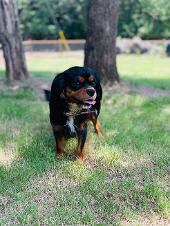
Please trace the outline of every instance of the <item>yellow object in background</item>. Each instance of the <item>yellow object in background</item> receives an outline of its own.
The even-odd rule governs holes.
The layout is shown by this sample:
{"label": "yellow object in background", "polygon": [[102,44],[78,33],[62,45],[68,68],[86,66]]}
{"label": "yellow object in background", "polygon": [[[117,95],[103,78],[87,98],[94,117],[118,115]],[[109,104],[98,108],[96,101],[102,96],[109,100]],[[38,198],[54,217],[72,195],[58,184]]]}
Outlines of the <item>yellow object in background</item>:
{"label": "yellow object in background", "polygon": [[63,31],[61,31],[63,30],[59,31],[59,36],[61,41],[62,39],[62,42],[66,50],[69,51],[70,49],[69,45],[68,44]]}

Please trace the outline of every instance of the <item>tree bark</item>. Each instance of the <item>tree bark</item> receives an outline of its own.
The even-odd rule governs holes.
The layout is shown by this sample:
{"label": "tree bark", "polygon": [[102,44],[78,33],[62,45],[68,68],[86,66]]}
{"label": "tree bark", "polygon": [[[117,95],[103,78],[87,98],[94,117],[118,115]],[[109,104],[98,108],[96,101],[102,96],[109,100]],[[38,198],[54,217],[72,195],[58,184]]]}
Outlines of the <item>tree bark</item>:
{"label": "tree bark", "polygon": [[19,29],[19,25],[18,12],[17,7],[16,0],[0,0],[0,42],[2,43],[2,47],[5,60],[6,68],[6,76],[8,81],[10,82],[14,80],[23,80],[27,78],[29,76],[26,65],[24,51],[23,52],[22,40],[21,35]]}
{"label": "tree bark", "polygon": [[93,69],[98,73],[103,83],[111,84],[116,81],[119,82],[119,76],[117,71],[116,62],[116,47],[115,49],[116,41],[117,26],[118,14],[118,10],[119,0],[91,0],[89,5],[87,19],[87,36],[85,48],[85,58],[84,62],[85,66],[91,67]]}

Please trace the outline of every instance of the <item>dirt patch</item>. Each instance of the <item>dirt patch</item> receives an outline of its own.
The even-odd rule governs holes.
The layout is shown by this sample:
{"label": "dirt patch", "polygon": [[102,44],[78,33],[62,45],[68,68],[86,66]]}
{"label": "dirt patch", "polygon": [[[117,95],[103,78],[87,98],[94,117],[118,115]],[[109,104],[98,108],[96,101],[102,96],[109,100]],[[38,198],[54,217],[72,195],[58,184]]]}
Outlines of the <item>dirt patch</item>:
{"label": "dirt patch", "polygon": [[[136,94],[149,98],[153,98],[170,96],[170,90],[166,90],[158,88],[149,87],[143,86],[137,86],[131,85],[124,81],[119,82],[121,83],[114,84],[114,85],[110,87],[104,86],[103,89],[105,93],[115,93],[132,94]],[[14,82],[10,85],[6,84],[4,80],[0,80],[0,90],[16,90],[20,88],[27,87],[25,88],[29,87],[35,91],[41,96],[43,95],[42,89],[50,89],[52,81],[52,80],[47,79],[43,78],[32,78],[32,77],[23,82],[17,81],[18,82]]]}
{"label": "dirt patch", "polygon": [[16,161],[17,155],[15,153],[14,148],[10,146],[9,146],[5,148],[5,151],[1,151],[1,148],[0,151],[0,164],[7,166],[9,166],[15,159]]}
{"label": "dirt patch", "polygon": [[44,97],[43,89],[50,89],[52,80],[51,82],[49,79],[42,79],[30,78],[24,81],[16,81],[10,84],[10,85],[5,82],[4,80],[0,80],[0,90],[5,91],[11,91],[9,90],[15,91],[21,88],[30,88],[38,94],[38,96],[43,97]]}
{"label": "dirt patch", "polygon": [[170,96],[170,90],[166,90],[158,88],[142,86],[137,86],[131,85],[124,81],[120,81],[122,82],[118,83],[111,87],[104,87],[104,90],[105,92],[116,93],[134,94],[138,94],[145,97],[152,98],[161,97]]}
{"label": "dirt patch", "polygon": [[166,226],[170,225],[170,219],[160,218],[162,217],[156,216],[146,216],[145,212],[144,214],[140,216],[139,215],[137,219],[133,220],[125,220],[121,222],[120,221],[120,226],[134,226],[138,225],[143,226]]}

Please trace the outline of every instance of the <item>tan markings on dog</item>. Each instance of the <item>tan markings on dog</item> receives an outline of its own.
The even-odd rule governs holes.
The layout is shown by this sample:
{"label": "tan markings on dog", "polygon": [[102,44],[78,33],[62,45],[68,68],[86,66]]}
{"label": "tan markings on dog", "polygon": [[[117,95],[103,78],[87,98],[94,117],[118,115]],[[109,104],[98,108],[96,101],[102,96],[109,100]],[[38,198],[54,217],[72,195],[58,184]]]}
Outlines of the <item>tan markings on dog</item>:
{"label": "tan markings on dog", "polygon": [[80,89],[76,91],[74,91],[69,88],[67,88],[65,94],[66,97],[71,98],[76,98],[78,100],[83,101],[87,99],[88,97],[87,93],[85,88]]}
{"label": "tan markings on dog", "polygon": [[63,155],[64,151],[64,140],[65,142],[64,138],[59,138],[59,136],[56,140],[56,154],[61,155]]}
{"label": "tan markings on dog", "polygon": [[91,74],[88,79],[90,81],[94,81],[94,78]]}
{"label": "tan markings on dog", "polygon": [[89,120],[92,121],[95,131],[95,132],[98,136],[102,136],[103,134],[99,120],[92,114],[90,112],[89,116]]}
{"label": "tan markings on dog", "polygon": [[59,125],[55,125],[53,124],[52,126],[54,131],[59,131],[63,128]]}
{"label": "tan markings on dog", "polygon": [[79,76],[79,80],[82,84],[85,80],[82,76]]}
{"label": "tan markings on dog", "polygon": [[101,126],[99,121],[98,118],[95,126],[95,131],[98,136],[102,136],[103,134],[102,129],[101,131]]}
{"label": "tan markings on dog", "polygon": [[69,103],[69,109],[71,112],[75,112],[79,110],[80,109],[80,105],[79,105],[75,103]]}
{"label": "tan markings on dog", "polygon": [[65,93],[68,97],[71,96],[71,95],[73,91],[72,89],[71,91],[71,89],[67,87]]}

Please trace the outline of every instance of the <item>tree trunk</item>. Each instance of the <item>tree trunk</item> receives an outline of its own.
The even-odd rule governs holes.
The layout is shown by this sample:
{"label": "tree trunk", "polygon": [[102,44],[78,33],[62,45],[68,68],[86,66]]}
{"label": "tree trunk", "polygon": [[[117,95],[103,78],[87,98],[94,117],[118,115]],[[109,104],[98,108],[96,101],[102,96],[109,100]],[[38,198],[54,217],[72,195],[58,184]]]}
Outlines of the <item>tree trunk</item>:
{"label": "tree trunk", "polygon": [[116,81],[119,82],[119,76],[117,71],[116,62],[116,48],[115,50],[116,38],[117,25],[118,15],[118,6],[119,0],[91,0],[88,11],[87,22],[87,36],[85,48],[85,59],[84,64],[89,67],[95,70],[99,75],[103,83],[111,84]]}
{"label": "tree trunk", "polygon": [[27,78],[28,77],[28,73],[25,60],[25,56],[23,51],[22,40],[21,35],[19,29],[19,23],[17,7],[16,0],[0,0],[0,42],[2,43],[2,47],[5,60],[6,68],[6,76],[8,81],[10,82],[14,80],[23,80]]}

